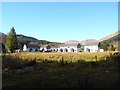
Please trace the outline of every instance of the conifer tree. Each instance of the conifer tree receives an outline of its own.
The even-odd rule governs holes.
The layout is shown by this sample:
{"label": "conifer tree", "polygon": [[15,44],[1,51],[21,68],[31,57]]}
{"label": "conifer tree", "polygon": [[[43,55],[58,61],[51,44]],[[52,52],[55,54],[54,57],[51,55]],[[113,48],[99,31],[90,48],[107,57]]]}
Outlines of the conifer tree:
{"label": "conifer tree", "polygon": [[14,50],[18,48],[18,42],[16,34],[14,27],[12,27],[9,34],[8,34],[7,38],[6,47],[9,52],[14,52]]}

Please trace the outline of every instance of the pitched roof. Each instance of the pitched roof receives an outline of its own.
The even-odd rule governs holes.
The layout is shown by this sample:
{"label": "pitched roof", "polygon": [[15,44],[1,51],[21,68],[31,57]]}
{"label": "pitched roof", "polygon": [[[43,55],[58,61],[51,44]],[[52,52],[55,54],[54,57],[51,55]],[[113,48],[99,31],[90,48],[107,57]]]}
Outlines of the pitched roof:
{"label": "pitched roof", "polygon": [[81,43],[72,43],[70,44],[60,44],[59,47],[70,46],[76,46]]}
{"label": "pitched roof", "polygon": [[51,46],[51,48],[58,48],[58,46]]}
{"label": "pitched roof", "polygon": [[30,48],[39,48],[39,46],[32,44],[27,44],[27,47]]}
{"label": "pitched roof", "polygon": [[41,48],[45,48],[49,46],[52,47],[49,45],[42,45]]}
{"label": "pitched roof", "polygon": [[97,41],[87,41],[83,43],[85,44],[83,45],[87,46],[98,45],[100,43]]}

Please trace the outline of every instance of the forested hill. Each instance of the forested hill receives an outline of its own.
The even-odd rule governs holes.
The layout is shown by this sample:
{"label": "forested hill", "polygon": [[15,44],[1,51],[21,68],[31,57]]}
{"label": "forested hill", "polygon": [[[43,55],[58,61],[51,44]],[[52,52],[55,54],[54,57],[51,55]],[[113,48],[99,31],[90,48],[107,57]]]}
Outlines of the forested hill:
{"label": "forested hill", "polygon": [[[25,43],[39,46],[47,44],[54,45],[52,46],[60,44],[59,42],[53,42],[45,40],[39,40],[35,38],[30,36],[26,36],[21,34],[17,34],[17,38],[19,42],[19,46],[20,48],[24,45],[22,44],[26,44]],[[3,33],[0,32],[0,42],[3,42],[5,45],[6,41],[7,35]]]}

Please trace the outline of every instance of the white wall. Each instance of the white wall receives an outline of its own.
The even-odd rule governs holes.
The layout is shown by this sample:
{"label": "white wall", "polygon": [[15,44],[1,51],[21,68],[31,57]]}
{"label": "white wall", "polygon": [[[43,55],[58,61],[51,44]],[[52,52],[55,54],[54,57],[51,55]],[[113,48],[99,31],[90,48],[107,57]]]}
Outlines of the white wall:
{"label": "white wall", "polygon": [[71,52],[72,47],[74,49],[74,53],[75,52],[79,51],[77,50],[77,46],[63,46],[65,47],[60,47],[58,48],[58,52],[60,52],[60,48],[61,50],[62,48],[64,53],[66,48],[67,49],[69,53],[70,52]]}
{"label": "white wall", "polygon": [[26,43],[23,47],[23,51],[27,51],[27,48]]}
{"label": "white wall", "polygon": [[82,48],[77,48],[77,52],[78,52],[82,51]]}
{"label": "white wall", "polygon": [[100,52],[104,52],[104,49],[100,49]]}
{"label": "white wall", "polygon": [[41,50],[45,48],[40,47],[40,51]]}
{"label": "white wall", "polygon": [[90,48],[90,52],[97,52],[98,50],[98,46],[96,45],[92,46],[84,46],[84,52],[88,52],[86,51],[88,47],[89,50]]}

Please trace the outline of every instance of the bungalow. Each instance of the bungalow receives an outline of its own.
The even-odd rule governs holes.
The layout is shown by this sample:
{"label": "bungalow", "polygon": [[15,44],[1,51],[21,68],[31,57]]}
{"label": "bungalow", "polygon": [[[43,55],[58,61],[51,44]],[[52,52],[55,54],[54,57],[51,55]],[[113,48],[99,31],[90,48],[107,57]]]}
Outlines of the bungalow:
{"label": "bungalow", "polygon": [[51,46],[49,45],[42,45],[40,48],[40,52],[51,52]]}
{"label": "bungalow", "polygon": [[24,52],[28,51],[27,45],[25,43],[23,46],[23,51],[26,51]]}
{"label": "bungalow", "polygon": [[58,46],[43,45],[39,48],[38,46],[28,44],[27,46],[26,43],[23,47],[23,51],[28,51],[32,52],[30,51],[35,52],[39,50],[41,52],[102,52],[105,50],[101,49],[101,46],[99,42],[95,41],[86,41],[83,43],[84,42],[80,43],[70,43],[72,44],[69,43],[65,44],[61,44]]}
{"label": "bungalow", "polygon": [[58,46],[51,46],[51,52],[58,52]]}
{"label": "bungalow", "polygon": [[75,43],[71,44],[63,44],[59,45],[58,52],[82,52],[82,50],[83,46],[79,43]]}
{"label": "bungalow", "polygon": [[84,52],[100,52],[101,48],[101,47],[100,43],[96,41],[91,42],[87,41],[89,42],[85,42],[84,45]]}
{"label": "bungalow", "polygon": [[35,52],[39,51],[39,47],[37,45],[27,44],[28,45],[24,44],[23,49],[23,51]]}

